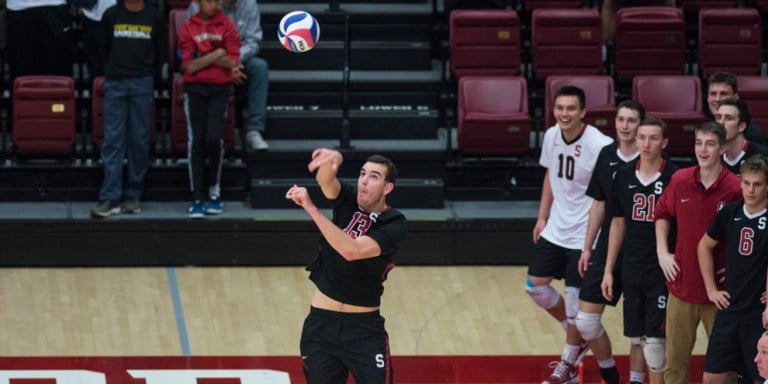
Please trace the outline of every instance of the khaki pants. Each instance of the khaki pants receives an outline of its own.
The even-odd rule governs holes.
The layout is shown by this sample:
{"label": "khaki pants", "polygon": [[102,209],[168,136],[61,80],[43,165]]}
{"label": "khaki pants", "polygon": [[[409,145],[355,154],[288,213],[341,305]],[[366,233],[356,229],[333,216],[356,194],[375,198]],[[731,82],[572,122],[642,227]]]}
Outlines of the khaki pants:
{"label": "khaki pants", "polygon": [[[708,337],[711,333],[717,308],[712,304],[693,304],[680,299],[669,293],[666,312],[666,351],[667,367],[664,374],[664,384],[689,384],[690,358],[696,341],[698,324],[702,322]],[[729,374],[728,383],[736,383],[736,374]]]}

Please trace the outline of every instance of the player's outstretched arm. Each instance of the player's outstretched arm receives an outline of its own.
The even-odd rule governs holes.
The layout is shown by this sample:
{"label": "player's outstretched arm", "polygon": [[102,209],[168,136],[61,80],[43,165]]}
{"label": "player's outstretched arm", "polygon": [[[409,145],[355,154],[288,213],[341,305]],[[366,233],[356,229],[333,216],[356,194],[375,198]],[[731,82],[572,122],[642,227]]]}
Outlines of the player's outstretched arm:
{"label": "player's outstretched arm", "polygon": [[316,148],[312,154],[312,159],[308,165],[309,172],[316,172],[316,180],[326,198],[335,199],[338,195],[341,189],[341,185],[337,177],[338,170],[343,162],[343,156],[339,151],[326,148]]}
{"label": "player's outstretched arm", "polygon": [[714,249],[718,242],[705,233],[698,244],[697,253],[699,265],[707,294],[710,301],[715,304],[718,309],[726,309],[729,305],[729,295],[727,291],[718,290],[716,285],[714,269]]}
{"label": "player's outstretched arm", "polygon": [[355,239],[352,238],[339,228],[318,209],[311,200],[307,192],[306,188],[295,185],[287,191],[285,197],[303,208],[310,216],[328,243],[343,257],[349,261],[374,257],[381,255],[381,249],[377,242],[368,236],[361,236]]}

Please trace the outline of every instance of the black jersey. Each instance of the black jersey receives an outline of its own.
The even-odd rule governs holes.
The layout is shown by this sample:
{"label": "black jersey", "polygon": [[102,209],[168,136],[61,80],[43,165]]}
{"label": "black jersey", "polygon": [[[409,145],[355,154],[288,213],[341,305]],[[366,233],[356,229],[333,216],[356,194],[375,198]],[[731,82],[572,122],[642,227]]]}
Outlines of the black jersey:
{"label": "black jersey", "polygon": [[744,160],[748,159],[753,156],[758,154],[763,155],[768,155],[768,147],[763,145],[747,141],[742,151],[735,159],[728,159],[726,154],[723,155],[723,161],[726,167],[732,172],[737,175],[741,174],[740,173],[740,167]]}
{"label": "black jersey", "polygon": [[404,239],[407,231],[407,222],[405,217],[400,211],[390,208],[378,213],[365,212],[358,207],[356,199],[356,190],[351,186],[343,184],[339,194],[333,202],[333,222],[346,233],[352,237],[369,236],[377,242],[382,254],[376,257],[350,261],[344,258],[322,237],[318,255],[307,268],[310,272],[310,278],[325,295],[346,304],[373,307],[380,305],[380,299],[383,292],[383,281],[386,280],[387,274],[394,266],[393,257],[398,248],[398,244]]}
{"label": "black jersey", "polygon": [[[612,187],[615,174],[619,167],[629,161],[636,159],[639,153],[635,152],[630,158],[623,158],[618,151],[619,146],[615,142],[602,148],[600,152],[591,178],[586,193],[587,195],[595,200],[605,202],[612,192]],[[607,253],[608,233],[610,228],[611,216],[610,212],[606,211],[594,249],[595,254],[605,255]]]}
{"label": "black jersey", "polygon": [[768,268],[768,235],[765,230],[768,225],[768,210],[764,210],[755,215],[748,216],[744,209],[744,201],[738,201],[729,204],[719,211],[707,231],[709,237],[726,244],[726,261],[725,288],[730,296],[730,306],[724,310],[736,314],[747,314],[752,315],[763,311],[765,307],[760,301],[760,297],[766,286],[766,272]]}
{"label": "black jersey", "polygon": [[[637,174],[640,164],[640,158],[620,167],[616,174],[613,186],[613,194],[609,200],[610,208],[613,217],[623,217],[625,221],[626,231],[621,250],[623,257],[623,281],[639,282],[660,276],[663,282],[664,277],[659,265],[656,250],[655,227],[654,223],[656,202],[668,185],[674,172],[678,169],[676,165],[666,160],[662,162],[656,177],[646,184],[639,180]],[[670,249],[674,249],[674,239],[670,243]],[[669,237],[673,239],[674,234],[672,232]]]}

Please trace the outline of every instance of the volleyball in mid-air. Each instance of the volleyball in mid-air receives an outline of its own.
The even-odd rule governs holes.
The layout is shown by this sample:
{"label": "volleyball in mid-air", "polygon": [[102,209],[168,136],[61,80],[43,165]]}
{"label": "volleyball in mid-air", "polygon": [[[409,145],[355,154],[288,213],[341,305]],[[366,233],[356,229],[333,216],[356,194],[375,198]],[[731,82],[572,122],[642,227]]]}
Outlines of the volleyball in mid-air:
{"label": "volleyball in mid-air", "polygon": [[278,39],[283,47],[292,52],[301,53],[311,50],[315,45],[319,39],[320,31],[320,26],[316,19],[310,14],[304,11],[293,11],[283,16],[278,27]]}

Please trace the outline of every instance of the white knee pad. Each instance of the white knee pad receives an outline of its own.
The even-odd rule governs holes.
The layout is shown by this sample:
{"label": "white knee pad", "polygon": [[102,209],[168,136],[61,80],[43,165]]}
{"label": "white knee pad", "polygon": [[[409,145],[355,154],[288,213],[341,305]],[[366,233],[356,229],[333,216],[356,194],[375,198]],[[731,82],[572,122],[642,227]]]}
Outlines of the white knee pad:
{"label": "white knee pad", "polygon": [[642,346],[642,338],[640,337],[631,337],[630,340],[630,344],[633,346]]}
{"label": "white knee pad", "polygon": [[553,308],[559,300],[560,296],[556,290],[550,285],[534,286],[531,280],[528,280],[525,287],[526,291],[535,303],[539,306],[545,309]]}
{"label": "white knee pad", "polygon": [[566,286],[564,289],[564,296],[565,308],[567,320],[569,324],[575,324],[575,319],[578,312],[579,294],[580,288]]}
{"label": "white knee pad", "polygon": [[601,314],[587,313],[579,311],[575,319],[575,324],[581,336],[585,341],[589,342],[594,340],[601,336],[604,332],[604,328],[601,322]]}
{"label": "white knee pad", "polygon": [[652,372],[663,372],[666,368],[665,345],[665,338],[656,338],[648,337],[643,349],[645,359],[649,369]]}

